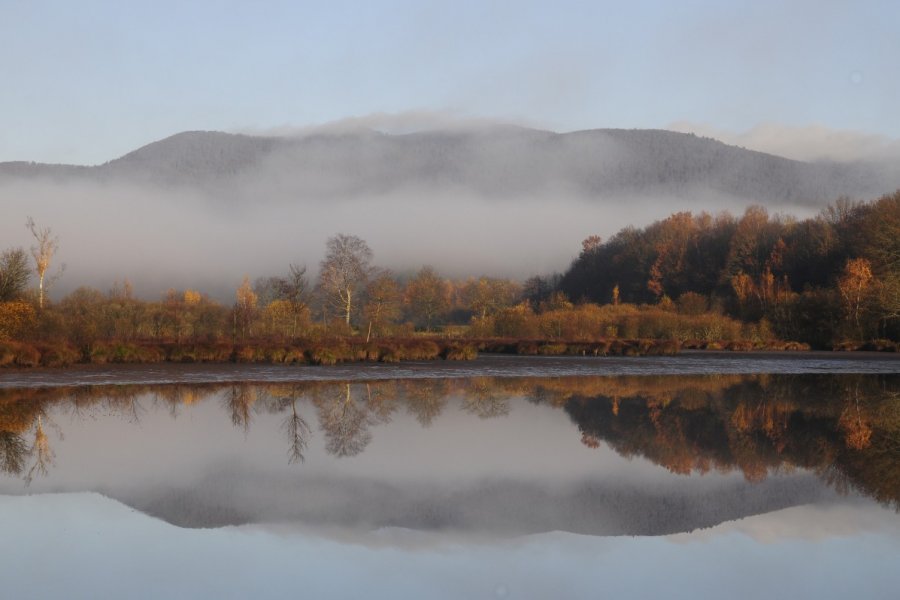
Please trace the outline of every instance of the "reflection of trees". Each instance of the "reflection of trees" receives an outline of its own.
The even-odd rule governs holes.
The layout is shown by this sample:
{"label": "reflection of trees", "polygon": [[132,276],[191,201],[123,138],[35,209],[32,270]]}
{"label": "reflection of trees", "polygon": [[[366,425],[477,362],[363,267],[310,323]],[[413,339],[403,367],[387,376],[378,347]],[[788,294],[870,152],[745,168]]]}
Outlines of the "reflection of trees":
{"label": "reflection of trees", "polygon": [[291,413],[282,421],[282,428],[289,440],[289,464],[305,461],[303,453],[306,449],[308,445],[308,439],[311,434],[311,430],[308,424],[298,412],[296,406],[296,399],[291,399],[290,405],[291,409]]}
{"label": "reflection of trees", "polygon": [[860,398],[859,381],[852,388],[847,396],[847,400],[838,423],[844,434],[845,443],[847,447],[856,450],[865,450],[871,443],[872,430],[860,406]]}
{"label": "reflection of trees", "polygon": [[622,455],[640,455],[675,472],[739,469],[751,481],[763,480],[771,470],[812,469],[840,489],[855,488],[879,500],[900,507],[900,413],[896,399],[900,397],[900,379],[895,376],[748,376],[715,392],[710,390],[704,403],[693,393],[690,398],[676,393],[663,401],[638,395],[621,398],[599,395],[589,398],[572,396],[564,407],[580,428],[586,445],[597,445],[601,439]]}
{"label": "reflection of trees", "polygon": [[373,420],[371,413],[359,402],[354,397],[350,383],[326,388],[313,396],[313,401],[317,405],[320,428],[323,430],[326,441],[326,451],[338,457],[355,456],[364,450],[371,440],[372,436],[369,427]]}
{"label": "reflection of trees", "polygon": [[418,422],[424,427],[429,427],[433,421],[443,410],[447,403],[450,386],[448,381],[443,379],[428,379],[424,380],[408,380],[403,384],[402,392],[406,401],[407,411],[415,416]]}
{"label": "reflection of trees", "polygon": [[364,383],[365,389],[365,404],[366,408],[369,412],[374,423],[385,424],[391,422],[391,415],[397,410],[399,399],[397,384],[395,381],[375,381]]}
{"label": "reflection of trees", "polygon": [[156,386],[154,393],[154,397],[155,401],[160,402],[167,406],[170,414],[173,418],[177,418],[183,407],[197,404],[216,391],[216,387],[185,384],[171,384],[163,386]]}
{"label": "reflection of trees", "polygon": [[[0,472],[18,476],[25,473],[28,478],[38,474],[45,474],[52,460],[52,455],[43,425],[42,417],[47,403],[44,390],[27,389],[17,393],[7,390],[0,390]],[[29,460],[39,449],[38,460],[27,473],[26,466]],[[29,443],[26,436],[33,430],[34,439]]]}
{"label": "reflection of trees", "polygon": [[811,469],[839,489],[858,489],[878,500],[900,506],[900,376],[828,376],[730,375],[724,376],[599,377],[432,379],[346,383],[313,382],[265,384],[138,385],[61,388],[0,389],[0,472],[29,478],[48,473],[54,461],[48,431],[51,407],[76,419],[112,415],[137,425],[143,412],[161,407],[175,418],[183,407],[215,395],[235,426],[248,431],[255,415],[268,413],[277,418],[281,433],[288,441],[288,463],[303,463],[313,430],[302,415],[303,402],[313,402],[327,453],[337,456],[354,456],[369,446],[375,426],[389,422],[401,406],[427,428],[453,398],[460,397],[463,410],[484,419],[508,414],[513,397],[564,409],[577,426],[583,443],[591,448],[605,445],[625,456],[640,456],[678,473],[739,470],[751,481],[761,480],[774,470]]}
{"label": "reflection of trees", "polygon": [[44,476],[48,475],[48,468],[53,464],[55,456],[49,444],[49,439],[44,431],[41,415],[38,415],[37,424],[35,428],[34,439],[30,452],[34,459],[34,463],[25,476],[26,485],[30,483],[35,475]]}
{"label": "reflection of trees", "polygon": [[490,378],[472,378],[470,387],[466,391],[463,401],[463,406],[466,411],[476,415],[480,418],[489,418],[503,416],[509,414],[509,395],[494,385]]}
{"label": "reflection of trees", "polygon": [[0,431],[0,471],[14,475],[20,475],[24,469],[25,462],[29,452],[29,446],[23,437],[16,433],[9,431]]}
{"label": "reflection of trees", "polygon": [[247,384],[237,384],[231,386],[224,396],[223,401],[225,407],[230,413],[231,421],[234,426],[243,428],[245,434],[249,432],[252,419],[252,408],[257,399],[257,387]]}

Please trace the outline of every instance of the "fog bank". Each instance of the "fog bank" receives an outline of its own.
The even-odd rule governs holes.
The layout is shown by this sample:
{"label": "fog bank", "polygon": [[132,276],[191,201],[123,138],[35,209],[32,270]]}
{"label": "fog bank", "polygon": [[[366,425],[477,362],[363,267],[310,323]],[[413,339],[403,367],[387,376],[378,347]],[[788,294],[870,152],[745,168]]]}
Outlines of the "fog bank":
{"label": "fog bank", "polygon": [[[241,200],[221,198],[199,190],[118,183],[21,181],[0,186],[4,218],[0,224],[0,246],[29,246],[32,242],[24,224],[29,215],[41,226],[50,226],[60,239],[55,264],[66,263],[67,269],[50,296],[54,298],[84,284],[107,290],[115,281],[128,277],[141,297],[156,298],[169,287],[198,289],[227,301],[245,274],[254,277],[285,273],[290,263],[306,264],[315,275],[328,237],[339,232],[357,235],[369,242],[377,265],[408,273],[427,263],[449,278],[486,275],[518,278],[565,269],[580,250],[580,241],[593,233],[606,238],[627,225],[642,225],[680,210],[741,212],[747,201],[704,193],[683,197],[612,197],[588,199],[564,191],[501,199],[438,188],[367,195],[341,199],[276,197],[263,191]],[[789,211],[804,217],[814,210],[785,207]]]}

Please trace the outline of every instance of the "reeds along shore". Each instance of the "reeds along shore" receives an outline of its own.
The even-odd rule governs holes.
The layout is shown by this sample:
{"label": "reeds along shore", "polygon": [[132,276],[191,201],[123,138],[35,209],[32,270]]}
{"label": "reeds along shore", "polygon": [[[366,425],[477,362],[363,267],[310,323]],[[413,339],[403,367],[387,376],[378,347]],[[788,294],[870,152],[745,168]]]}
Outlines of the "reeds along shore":
{"label": "reeds along shore", "polygon": [[684,349],[744,351],[759,350],[810,350],[808,345],[791,342],[775,342],[768,344],[753,344],[749,342],[714,342],[637,339],[633,340],[616,339],[587,342],[576,342],[498,338],[470,340],[422,337],[398,339],[382,339],[367,342],[360,338],[338,338],[330,340],[281,343],[264,341],[233,344],[225,342],[129,342],[104,341],[79,349],[68,343],[42,343],[0,342],[0,367],[12,368],[63,367],[79,364],[227,363],[250,363],[296,365],[333,365],[341,363],[368,362],[393,363],[408,361],[453,360],[474,360],[480,353],[531,356],[631,357],[644,356],[674,356]]}
{"label": "reeds along shore", "polygon": [[474,344],[438,339],[413,339],[379,340],[367,343],[362,339],[349,338],[310,342],[298,341],[289,343],[251,342],[235,344],[224,342],[98,342],[80,350],[69,344],[35,344],[16,342],[0,342],[0,367],[61,367],[76,364],[132,364],[169,362],[176,363],[250,363],[312,365],[330,365],[353,362],[372,362],[393,363],[403,361],[446,360],[468,360],[476,358],[479,351]]}
{"label": "reeds along shore", "polygon": [[403,361],[457,360],[474,360],[480,352],[540,355],[626,355],[674,353],[678,347],[669,343],[629,342],[563,344],[556,342],[518,342],[511,340],[479,340],[465,341],[436,338],[402,339],[385,339],[367,342],[361,339],[344,338],[312,342],[275,343],[267,342],[234,344],[221,342],[202,343],[150,342],[99,342],[80,350],[69,344],[33,344],[17,342],[0,342],[0,367],[62,367],[76,364],[201,363],[252,363],[298,365],[334,365],[340,363],[365,362],[397,363]]}

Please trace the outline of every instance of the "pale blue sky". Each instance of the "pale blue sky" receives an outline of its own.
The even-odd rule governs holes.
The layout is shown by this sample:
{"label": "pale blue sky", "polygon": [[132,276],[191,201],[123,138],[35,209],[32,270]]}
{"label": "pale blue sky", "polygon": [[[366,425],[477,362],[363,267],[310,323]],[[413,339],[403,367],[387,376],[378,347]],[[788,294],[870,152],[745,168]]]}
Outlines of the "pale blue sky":
{"label": "pale blue sky", "polygon": [[740,132],[762,123],[833,128],[900,137],[900,1],[715,2],[711,1],[577,2],[476,1],[416,2],[402,0],[306,2],[68,1],[0,0],[0,160],[27,160],[91,164],[111,159],[146,143],[188,129],[242,130],[315,124],[377,112],[434,111],[528,123],[557,130],[603,127],[664,127],[676,121],[688,121]]}

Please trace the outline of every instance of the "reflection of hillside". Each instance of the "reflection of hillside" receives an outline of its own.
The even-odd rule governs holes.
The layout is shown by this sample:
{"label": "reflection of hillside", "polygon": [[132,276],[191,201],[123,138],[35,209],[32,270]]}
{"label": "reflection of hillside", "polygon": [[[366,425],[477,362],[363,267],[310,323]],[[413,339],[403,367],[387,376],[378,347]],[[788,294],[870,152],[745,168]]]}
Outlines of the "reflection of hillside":
{"label": "reflection of hillside", "polygon": [[772,470],[788,470],[799,467],[814,470],[839,487],[853,486],[882,502],[900,505],[900,379],[893,377],[851,376],[751,376],[712,394],[702,404],[695,395],[683,397],[676,394],[668,401],[636,395],[627,397],[601,395],[570,398],[564,407],[581,430],[586,445],[595,445],[603,441],[622,455],[645,457],[677,473],[714,470],[726,471],[739,469],[750,482],[762,479]]}
{"label": "reflection of hillside", "polygon": [[520,535],[554,531],[568,531],[590,535],[662,535],[693,530],[798,505],[836,502],[836,493],[810,474],[788,477],[772,477],[761,486],[737,479],[722,480],[699,486],[682,480],[659,486],[630,484],[623,481],[584,481],[580,485],[552,487],[529,481],[501,478],[466,486],[450,479],[446,483],[382,480],[377,473],[369,477],[342,477],[337,474],[316,474],[302,478],[274,479],[266,473],[234,465],[209,473],[185,486],[165,486],[119,491],[115,497],[138,510],[183,527],[214,527],[255,523],[295,523],[325,527],[353,527],[371,531],[386,527],[400,527],[421,530],[449,530]]}
{"label": "reflection of hillside", "polygon": [[[724,389],[746,380],[749,376],[739,375],[697,376],[670,376],[575,377],[551,378],[533,378],[525,380],[520,391],[523,395],[534,394],[556,405],[563,405],[573,397],[588,397],[601,396],[613,398],[640,397],[665,404],[677,398],[683,402],[695,401],[700,404],[705,404],[712,395],[721,393]],[[753,376],[764,380],[765,376]]]}
{"label": "reflection of hillside", "polygon": [[[772,470],[812,469],[839,489],[853,487],[883,502],[900,506],[900,378],[895,376],[821,375],[694,376],[428,379],[342,383],[322,382],[259,384],[179,384],[0,389],[0,470],[14,475],[39,474],[53,465],[55,425],[50,418],[50,409],[72,413],[76,417],[114,416],[138,424],[146,411],[163,409],[176,419],[185,406],[215,398],[234,426],[249,432],[257,414],[281,414],[279,437],[284,440],[289,463],[301,463],[313,428],[322,432],[326,450],[334,456],[352,456],[364,451],[379,425],[388,423],[397,412],[411,413],[424,428],[437,419],[453,397],[460,400],[463,410],[478,418],[501,417],[509,412],[515,397],[564,409],[579,428],[583,443],[591,447],[605,443],[624,456],[642,456],[677,473],[740,470],[749,482],[763,480]],[[315,420],[307,421],[301,409],[305,400],[315,406]]]}

